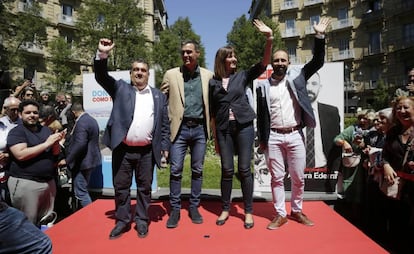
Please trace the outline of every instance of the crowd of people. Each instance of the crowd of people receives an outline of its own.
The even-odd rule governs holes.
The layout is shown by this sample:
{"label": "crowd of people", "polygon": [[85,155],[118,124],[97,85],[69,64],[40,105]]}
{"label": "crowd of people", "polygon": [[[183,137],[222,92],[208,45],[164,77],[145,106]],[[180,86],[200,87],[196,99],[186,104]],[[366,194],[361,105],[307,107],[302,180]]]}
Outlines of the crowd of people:
{"label": "crowd of people", "polygon": [[[399,172],[409,175],[414,171],[414,154],[411,150],[411,141],[414,137],[414,99],[410,95],[410,86],[398,91],[391,107],[379,111],[365,110],[357,112],[357,122],[336,135],[325,135],[323,114],[338,111],[315,102],[319,89],[319,70],[325,63],[325,32],[330,23],[329,18],[323,18],[313,26],[315,33],[313,59],[303,66],[290,68],[289,53],[279,48],[272,52],[273,31],[260,20],[254,20],[253,26],[266,37],[263,59],[246,70],[237,71],[236,49],[227,45],[217,50],[213,72],[199,66],[200,46],[195,40],[185,40],[181,46],[182,65],[166,71],[159,89],[148,86],[150,64],[144,59],[138,58],[131,62],[130,83],[114,78],[108,74],[107,63],[115,44],[111,39],[100,38],[94,62],[95,80],[112,97],[113,107],[101,142],[112,150],[112,176],[115,195],[115,224],[109,235],[109,239],[116,239],[129,231],[133,221],[139,238],[145,238],[149,232],[150,217],[148,211],[151,200],[151,187],[155,166],[160,167],[164,157],[170,162],[169,197],[170,208],[166,228],[177,228],[181,217],[181,182],[187,149],[191,157],[191,191],[187,215],[194,224],[203,224],[203,217],[199,210],[202,188],[204,160],[208,139],[214,138],[221,161],[221,192],[222,210],[216,221],[217,226],[224,226],[230,215],[232,183],[235,172],[234,156],[238,156],[237,173],[241,183],[245,216],[243,225],[246,230],[254,228],[253,177],[251,166],[255,136],[260,150],[264,153],[267,167],[271,175],[271,190],[275,215],[266,228],[272,231],[283,226],[290,220],[312,227],[315,223],[304,213],[303,198],[305,183],[304,170],[330,164],[331,155],[323,147],[324,156],[316,156],[307,148],[311,138],[306,134],[316,128],[319,141],[312,140],[312,144],[330,143],[329,149],[342,150],[337,189],[339,199],[334,209],[357,226],[364,229],[373,237],[403,248],[402,240],[407,239],[401,228],[412,231],[414,218],[414,178],[405,177],[400,199],[388,199],[380,190],[380,184],[391,184],[399,177],[404,178]],[[79,201],[74,210],[89,205],[92,201],[88,191],[88,184],[93,170],[101,166],[99,127],[95,119],[86,113],[81,103],[72,100],[72,96],[58,91],[53,102],[48,91],[37,92],[30,79],[19,86],[4,100],[0,122],[0,181],[1,187],[0,224],[7,224],[9,220],[18,218],[31,234],[33,253],[51,253],[51,242],[39,228],[53,219],[56,197],[59,191],[57,184],[57,168],[67,166],[72,176],[74,198]],[[252,104],[251,84],[271,63],[273,70],[271,77],[257,83],[257,114]],[[291,179],[291,212],[286,211],[284,178],[287,173]],[[134,177],[137,186],[135,211],[131,211],[131,185]],[[19,235],[13,235],[14,251],[28,247],[18,242]],[[357,158],[354,164],[345,163],[348,158]],[[12,228],[8,227],[0,235],[9,234]],[[409,71],[409,80],[414,80],[414,71]],[[408,158],[406,165],[401,165],[404,155]],[[0,237],[0,249],[6,245]],[[256,135],[253,123],[257,116]],[[339,117],[335,116],[333,120],[338,123]]]}
{"label": "crowd of people", "polygon": [[[73,178],[73,184],[70,188],[72,203],[71,212],[92,203],[87,187],[91,171],[101,166],[101,156],[99,146],[99,128],[96,120],[84,112],[82,104],[78,102],[71,102],[72,95],[61,92],[57,92],[55,100],[51,99],[51,93],[46,90],[39,92],[29,78],[18,86],[4,100],[0,120],[0,225],[0,247],[1,253],[51,253],[52,249],[51,240],[41,231],[42,227],[53,225],[57,218],[60,204],[59,195],[68,191],[58,184],[58,167],[67,167],[69,176]],[[17,224],[20,228],[16,229]]]}

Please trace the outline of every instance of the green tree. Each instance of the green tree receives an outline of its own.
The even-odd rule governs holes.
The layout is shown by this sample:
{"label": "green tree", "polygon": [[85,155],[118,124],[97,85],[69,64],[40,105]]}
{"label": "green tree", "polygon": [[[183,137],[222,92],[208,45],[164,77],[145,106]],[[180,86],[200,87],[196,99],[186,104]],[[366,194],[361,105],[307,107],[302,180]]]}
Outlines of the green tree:
{"label": "green tree", "polygon": [[200,50],[201,54],[198,60],[200,66],[205,66],[205,49],[203,45],[200,41],[200,36],[193,31],[191,22],[190,22],[188,17],[184,18],[180,18],[168,29],[160,32],[160,38],[159,42],[156,42],[154,46],[154,51],[153,55],[154,61],[157,64],[156,69],[156,83],[158,87],[161,84],[163,75],[168,69],[182,65],[181,54],[180,50],[181,48],[181,43],[186,40],[193,40],[197,41],[200,45]]}
{"label": "green tree", "polygon": [[37,59],[35,63],[28,60],[28,50],[37,49],[43,49],[46,45],[47,34],[46,33],[46,20],[41,17],[42,9],[37,1],[30,4],[20,2],[19,10],[15,15],[11,11],[15,6],[15,1],[2,1],[0,12],[1,12],[0,19],[0,34],[2,38],[1,59],[1,68],[12,70],[19,68],[28,68],[34,70],[36,68],[42,68],[42,58]]}
{"label": "green tree", "polygon": [[50,75],[47,76],[47,80],[56,86],[56,91],[63,91],[66,89],[65,84],[71,83],[75,77],[75,73],[72,69],[68,63],[68,59],[71,59],[72,52],[70,46],[66,42],[64,38],[60,37],[56,37],[49,43],[49,47],[51,56],[49,60],[51,64],[50,72],[49,70]]}
{"label": "green tree", "polygon": [[[227,36],[227,43],[235,48],[238,61],[238,69],[245,69],[249,68],[253,64],[259,62],[263,58],[263,54],[265,43],[266,38],[256,29],[252,23],[252,21],[247,19],[245,15],[242,15],[241,17],[234,21],[232,29]],[[283,44],[276,24],[269,18],[262,16],[259,18],[267,25],[272,28],[274,37],[273,44],[273,48],[282,48]]]}
{"label": "green tree", "polygon": [[143,31],[143,25],[145,20],[144,9],[137,7],[137,1],[133,0],[115,0],[111,1],[93,0],[85,0],[79,11],[79,18],[76,24],[78,31],[77,36],[80,38],[78,46],[84,54],[90,54],[85,57],[92,57],[96,50],[100,38],[109,38],[115,43],[115,47],[109,60],[108,67],[111,70],[124,69],[130,69],[130,65],[133,59],[140,58],[144,58],[150,62],[151,60],[151,52],[150,48],[147,44],[147,39]]}
{"label": "green tree", "polygon": [[377,111],[381,109],[386,108],[390,106],[390,102],[391,100],[388,89],[383,80],[379,80],[378,84],[376,89],[373,90],[373,94],[375,99],[373,102],[373,109]]}

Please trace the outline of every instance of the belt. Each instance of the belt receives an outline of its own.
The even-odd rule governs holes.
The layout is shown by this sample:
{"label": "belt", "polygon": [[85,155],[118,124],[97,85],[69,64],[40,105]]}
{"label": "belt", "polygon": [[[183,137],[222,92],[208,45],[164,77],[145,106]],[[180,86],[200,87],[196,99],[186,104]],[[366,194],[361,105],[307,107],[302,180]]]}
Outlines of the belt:
{"label": "belt", "polygon": [[184,117],[183,121],[183,125],[184,124],[188,127],[193,127],[204,124],[204,119],[200,118],[190,118]]}
{"label": "belt", "polygon": [[291,133],[300,129],[300,126],[293,126],[295,127],[279,128],[271,128],[272,131],[278,133],[283,134],[287,134]]}

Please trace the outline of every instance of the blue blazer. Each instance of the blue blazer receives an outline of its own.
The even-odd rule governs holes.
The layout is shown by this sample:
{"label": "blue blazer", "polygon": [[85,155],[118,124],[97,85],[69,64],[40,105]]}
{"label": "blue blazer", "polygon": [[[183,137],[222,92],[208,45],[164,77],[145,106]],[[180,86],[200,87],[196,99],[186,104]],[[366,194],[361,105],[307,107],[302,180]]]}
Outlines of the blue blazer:
{"label": "blue blazer", "polygon": [[[103,138],[103,143],[112,150],[120,145],[127,133],[132,122],[135,105],[136,91],[132,84],[128,83],[123,80],[116,80],[108,74],[107,65],[107,59],[99,60],[94,59],[94,64],[95,78],[111,97],[113,102],[113,106],[111,114],[107,124]],[[170,147],[170,125],[169,127],[167,100],[165,95],[160,90],[151,87],[154,103],[154,124],[152,145],[153,155],[156,163],[160,168],[161,151],[168,151]]]}
{"label": "blue blazer", "polygon": [[94,168],[98,167],[102,164],[101,155],[99,144],[99,126],[96,120],[87,113],[83,113],[79,118],[76,123],[74,127],[73,132],[70,139],[69,148],[67,149],[66,160],[68,165],[71,170],[82,170]]}
{"label": "blue blazer", "polygon": [[[323,66],[325,54],[325,40],[321,39],[315,38],[314,53],[312,60],[306,64],[301,68],[297,67],[289,68],[286,76],[289,86],[288,86],[291,93],[300,106],[301,110],[302,127],[309,127],[314,128],[316,125],[315,118],[309,97],[306,88],[307,80]],[[258,110],[257,123],[259,143],[267,144],[270,132],[270,99],[269,95],[270,87],[270,78],[266,80],[258,82],[256,90],[257,98],[257,112]]]}

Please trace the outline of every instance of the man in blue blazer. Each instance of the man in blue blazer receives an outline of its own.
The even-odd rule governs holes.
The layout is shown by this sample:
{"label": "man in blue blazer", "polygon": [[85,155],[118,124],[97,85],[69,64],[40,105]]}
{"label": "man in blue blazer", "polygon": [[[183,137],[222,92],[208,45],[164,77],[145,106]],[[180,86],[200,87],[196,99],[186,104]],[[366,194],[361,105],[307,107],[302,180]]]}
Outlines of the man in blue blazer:
{"label": "man in blue blazer", "polygon": [[101,167],[102,163],[101,154],[99,144],[99,126],[97,122],[94,118],[84,111],[82,104],[76,102],[70,107],[75,117],[75,123],[71,132],[69,146],[66,150],[66,157],[65,159],[68,166],[72,173],[75,197],[79,200],[81,206],[84,207],[88,205],[92,202],[91,198],[88,192],[88,186],[91,175],[94,169]]}
{"label": "man in blue blazer", "polygon": [[304,185],[304,172],[306,161],[306,152],[302,127],[314,128],[316,124],[315,118],[306,87],[308,79],[323,66],[325,54],[325,31],[330,22],[329,18],[321,18],[320,22],[313,26],[316,34],[313,59],[302,68],[289,68],[289,57],[287,52],[283,50],[276,50],[272,57],[272,64],[273,72],[270,78],[257,84],[257,124],[260,147],[264,152],[266,160],[271,176],[271,186],[276,216],[266,227],[271,230],[276,229],[288,222],[285,201],[284,177],[286,168],[291,177],[292,189],[290,219],[311,227],[314,223],[302,212]]}
{"label": "man in blue blazer", "polygon": [[115,45],[111,40],[104,38],[99,41],[97,54],[94,62],[95,78],[111,97],[113,101],[113,108],[104,133],[103,143],[112,150],[112,160],[113,182],[115,191],[116,225],[110,234],[110,239],[117,238],[129,229],[131,220],[130,203],[131,199],[130,190],[133,175],[135,174],[137,189],[137,201],[134,218],[137,228],[139,238],[147,237],[149,220],[148,211],[151,199],[151,186],[153,178],[153,172],[155,164],[160,167],[161,156],[167,157],[170,146],[170,131],[166,96],[157,89],[148,86],[149,70],[149,64],[142,59],[134,60],[131,65],[130,75],[131,83],[120,80],[116,80],[107,73],[107,58],[109,53]]}

